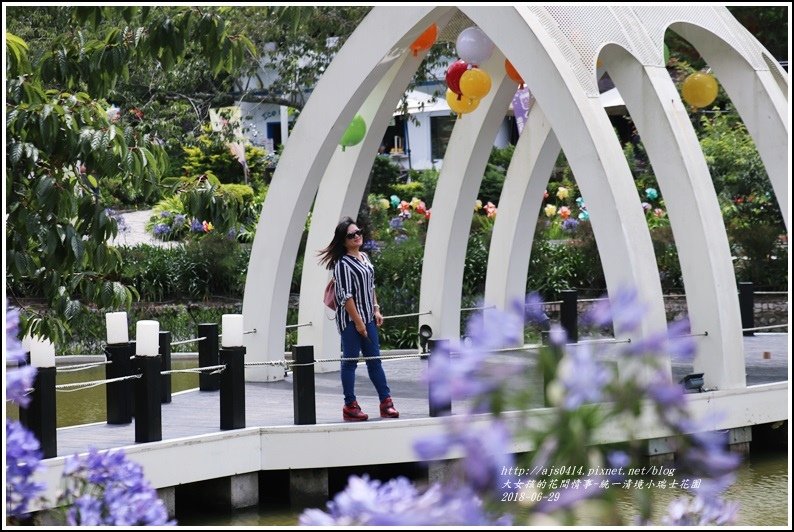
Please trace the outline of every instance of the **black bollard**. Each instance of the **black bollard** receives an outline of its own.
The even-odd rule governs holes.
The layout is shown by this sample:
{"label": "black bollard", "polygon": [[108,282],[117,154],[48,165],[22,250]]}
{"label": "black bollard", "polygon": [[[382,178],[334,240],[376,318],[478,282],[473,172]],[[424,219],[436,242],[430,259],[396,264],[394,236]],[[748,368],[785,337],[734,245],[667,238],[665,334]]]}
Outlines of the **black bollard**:
{"label": "black bollard", "polygon": [[[754,328],[754,303],[753,282],[738,282],[739,294],[739,300],[742,329],[749,329]],[[754,331],[743,331],[743,336],[754,336]]]}
{"label": "black bollard", "polygon": [[293,367],[293,391],[294,425],[307,425],[316,424],[315,384],[314,365],[314,355],[313,346],[295,346],[293,352],[293,362],[298,365]]}
{"label": "black bollard", "polygon": [[[198,326],[198,337],[205,339],[198,341],[199,367],[206,367],[219,365],[219,356],[218,352],[219,346],[218,323],[205,323]],[[199,374],[199,387],[200,391],[215,391],[220,389],[220,374],[209,375],[203,372]]]}
{"label": "black bollard", "polygon": [[238,347],[223,347],[220,351],[220,363],[226,366],[220,374],[220,430],[242,429],[246,427],[245,412],[245,390],[244,359],[246,348],[242,346]]}
{"label": "black bollard", "polygon": [[143,376],[135,380],[134,388],[135,392],[135,443],[142,443],[158,441],[162,441],[161,391],[160,356],[146,356],[136,355],[134,366],[136,372]]}
{"label": "black bollard", "polygon": [[[438,417],[450,414],[452,404],[451,397],[439,397],[431,391],[432,383],[428,383],[429,413],[429,417]],[[429,349],[428,366],[433,363],[434,358],[438,363],[438,358],[444,357],[449,364],[450,351],[449,348],[449,341],[442,339],[428,339],[428,345]],[[436,397],[435,401],[430,400],[431,397]]]}
{"label": "black bollard", "polygon": [[[107,424],[128,424],[132,422],[133,408],[133,388],[131,380],[125,380],[106,384]],[[105,367],[106,379],[112,379],[129,376],[131,372],[131,362],[130,358],[134,352],[134,345],[127,342],[123,343],[106,345],[105,352],[108,363]]]}
{"label": "black bollard", "polygon": [[[159,331],[159,354],[161,358],[161,364],[160,371],[171,371],[171,346],[172,336],[170,331]],[[172,382],[172,378],[171,374],[161,375],[161,403],[171,403]]]}
{"label": "black bollard", "polygon": [[30,395],[30,401],[27,407],[19,409],[20,422],[32,432],[40,442],[40,447],[44,458],[51,458],[57,456],[56,406],[55,387],[56,367],[39,367],[33,383],[33,390]]}
{"label": "black bollard", "polygon": [[566,331],[569,342],[576,343],[578,340],[577,290],[563,290],[560,292],[562,302],[560,310],[561,315],[560,319],[561,325]]}

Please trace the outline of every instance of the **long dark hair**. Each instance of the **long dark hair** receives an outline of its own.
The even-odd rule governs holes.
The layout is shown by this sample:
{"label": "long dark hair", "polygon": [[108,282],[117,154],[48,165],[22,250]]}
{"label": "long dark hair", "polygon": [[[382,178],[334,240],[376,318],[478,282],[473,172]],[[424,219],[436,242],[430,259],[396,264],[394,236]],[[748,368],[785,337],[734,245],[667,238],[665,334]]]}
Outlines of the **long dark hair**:
{"label": "long dark hair", "polygon": [[349,226],[356,223],[351,217],[345,217],[339,222],[334,231],[334,235],[332,241],[328,246],[317,253],[320,258],[319,263],[329,269],[333,269],[338,260],[347,253],[345,245],[347,234],[347,230]]}

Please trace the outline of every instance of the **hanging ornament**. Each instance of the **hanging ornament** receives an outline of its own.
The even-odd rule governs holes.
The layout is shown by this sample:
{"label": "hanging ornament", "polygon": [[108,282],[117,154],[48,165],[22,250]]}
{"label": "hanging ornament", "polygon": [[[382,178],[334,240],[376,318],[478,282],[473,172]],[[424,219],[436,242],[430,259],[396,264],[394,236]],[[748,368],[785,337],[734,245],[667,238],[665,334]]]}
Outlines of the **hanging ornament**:
{"label": "hanging ornament", "polygon": [[683,99],[693,107],[700,108],[708,106],[716,99],[718,92],[718,85],[716,80],[712,75],[701,72],[696,72],[687,77],[683,82],[681,91]]}
{"label": "hanging ornament", "polygon": [[508,59],[505,59],[504,65],[507,74],[509,78],[518,83],[519,83],[519,88],[523,88],[524,83],[525,83],[523,79]]}
{"label": "hanging ornament", "polygon": [[462,31],[459,35],[456,42],[456,49],[459,57],[466,62],[475,65],[479,65],[488,59],[491,55],[494,49],[494,44],[481,29],[473,26]]}
{"label": "hanging ornament", "polygon": [[344,152],[346,147],[357,145],[363,140],[366,132],[366,125],[362,116],[360,115],[356,115],[343,135],[339,143],[342,147],[342,151]]}
{"label": "hanging ornament", "polygon": [[487,95],[491,88],[491,80],[489,75],[484,71],[476,67],[468,70],[461,76],[459,85],[463,96],[475,99],[480,99]]}
{"label": "hanging ornament", "polygon": [[413,56],[416,57],[420,51],[428,50],[436,41],[438,34],[437,24],[433,23],[411,44],[410,48],[413,52]]}
{"label": "hanging ornament", "polygon": [[479,99],[475,99],[467,97],[459,97],[459,95],[448,89],[446,93],[446,100],[451,110],[456,113],[460,117],[464,114],[474,111],[479,104]]}
{"label": "hanging ornament", "polygon": [[459,83],[462,75],[466,72],[469,66],[464,60],[457,60],[451,64],[448,68],[446,76],[446,81],[448,88],[458,95],[462,94]]}

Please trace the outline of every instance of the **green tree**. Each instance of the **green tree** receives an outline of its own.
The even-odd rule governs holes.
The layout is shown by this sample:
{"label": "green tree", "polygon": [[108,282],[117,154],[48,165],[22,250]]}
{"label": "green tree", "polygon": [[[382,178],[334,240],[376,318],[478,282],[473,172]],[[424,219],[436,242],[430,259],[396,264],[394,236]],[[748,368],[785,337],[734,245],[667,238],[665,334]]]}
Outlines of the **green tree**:
{"label": "green tree", "polygon": [[119,281],[120,255],[106,240],[117,233],[117,224],[101,199],[100,191],[108,179],[119,178],[130,181],[143,190],[152,190],[169,166],[160,137],[140,124],[142,116],[123,117],[108,108],[107,99],[121,80],[129,80],[134,69],[156,66],[165,70],[182,61],[191,42],[208,61],[214,74],[234,71],[253,49],[246,37],[229,32],[219,10],[207,8],[123,8],[69,7],[47,11],[64,17],[69,30],[37,47],[32,63],[27,42],[7,32],[6,196],[7,280],[11,287],[33,282],[41,287],[50,309],[25,321],[25,329],[62,343],[71,323],[89,302],[106,309],[130,304],[139,294]]}

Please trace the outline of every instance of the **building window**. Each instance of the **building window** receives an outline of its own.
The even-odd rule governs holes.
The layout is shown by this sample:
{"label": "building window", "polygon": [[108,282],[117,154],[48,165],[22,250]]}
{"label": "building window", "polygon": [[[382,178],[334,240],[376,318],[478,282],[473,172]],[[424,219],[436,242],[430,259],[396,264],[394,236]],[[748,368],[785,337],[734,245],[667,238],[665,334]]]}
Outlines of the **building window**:
{"label": "building window", "polygon": [[431,147],[433,160],[443,159],[455,122],[455,117],[448,115],[446,116],[437,116],[431,117]]}

